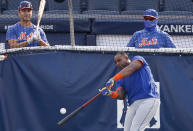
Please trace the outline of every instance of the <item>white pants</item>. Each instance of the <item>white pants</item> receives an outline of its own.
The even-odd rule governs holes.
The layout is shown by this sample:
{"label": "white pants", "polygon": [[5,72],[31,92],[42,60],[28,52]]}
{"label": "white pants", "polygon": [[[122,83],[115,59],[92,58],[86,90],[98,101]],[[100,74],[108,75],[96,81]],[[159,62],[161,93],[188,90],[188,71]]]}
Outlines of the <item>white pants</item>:
{"label": "white pants", "polygon": [[128,106],[126,115],[125,120],[124,127],[124,131],[143,131],[145,128],[149,123],[155,114],[160,104],[160,99],[154,98],[149,98],[145,99],[141,99],[136,101],[129,106]]}

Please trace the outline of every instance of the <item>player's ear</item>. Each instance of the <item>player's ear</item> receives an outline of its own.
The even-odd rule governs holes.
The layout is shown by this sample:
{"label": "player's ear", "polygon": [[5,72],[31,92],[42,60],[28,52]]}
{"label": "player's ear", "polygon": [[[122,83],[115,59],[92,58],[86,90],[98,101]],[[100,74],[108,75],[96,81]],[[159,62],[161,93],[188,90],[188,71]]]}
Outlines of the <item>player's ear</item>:
{"label": "player's ear", "polygon": [[20,11],[19,9],[17,13],[18,15],[19,17],[20,15]]}
{"label": "player's ear", "polygon": [[127,55],[123,56],[128,60],[129,59]]}

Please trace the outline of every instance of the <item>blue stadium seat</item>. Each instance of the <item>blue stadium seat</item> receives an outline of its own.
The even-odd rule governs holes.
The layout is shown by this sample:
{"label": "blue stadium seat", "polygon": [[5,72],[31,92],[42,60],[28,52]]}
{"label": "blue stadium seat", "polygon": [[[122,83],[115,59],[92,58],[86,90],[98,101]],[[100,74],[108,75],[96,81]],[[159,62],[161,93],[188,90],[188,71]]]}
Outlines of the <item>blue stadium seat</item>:
{"label": "blue stadium seat", "polygon": [[120,10],[119,4],[120,6],[119,0],[88,0],[88,6],[87,11],[83,11],[83,14],[111,14],[111,15],[115,14],[119,14],[119,8]]}
{"label": "blue stadium seat", "polygon": [[[63,2],[57,2],[53,0],[47,0],[48,9],[47,9],[46,13],[54,13],[58,14],[56,13],[63,14],[61,13],[67,14],[68,12],[68,0],[64,0]],[[80,4],[79,0],[72,0],[73,12],[74,13],[79,13],[80,11]]]}
{"label": "blue stadium seat", "polygon": [[129,10],[125,11],[122,11],[121,14],[124,15],[139,15],[143,16],[144,14],[144,10]]}
{"label": "blue stadium seat", "polygon": [[[5,0],[6,2],[6,10],[3,11],[3,14],[17,14],[19,3],[23,0]],[[35,11],[37,11],[39,7],[39,1],[41,0],[27,0],[31,2]]]}
{"label": "blue stadium seat", "polygon": [[6,8],[7,4],[6,6],[7,3],[6,2],[8,1],[4,0],[0,0],[0,10],[1,14],[5,9],[6,11],[7,6]]}
{"label": "blue stadium seat", "polygon": [[2,11],[2,1],[0,0],[0,15]]}
{"label": "blue stadium seat", "polygon": [[164,5],[164,9],[162,10],[167,11],[188,11],[193,12],[193,4],[192,0],[165,0]]}
{"label": "blue stadium seat", "polygon": [[[69,10],[47,10],[49,11],[45,11],[45,14],[69,14]],[[78,11],[74,11],[73,9],[73,14],[78,14],[80,12]]]}
{"label": "blue stadium seat", "polygon": [[192,12],[188,11],[162,11],[164,12],[159,12],[159,15],[179,15],[188,16],[192,16],[193,14]]}
{"label": "blue stadium seat", "polygon": [[142,0],[127,0],[126,3],[126,7],[125,11],[122,11],[121,14],[128,14],[132,13],[130,14],[136,13],[140,14],[142,13],[143,15],[144,10],[149,9],[154,9],[158,11],[159,11],[160,1],[161,0],[144,0],[146,1]]}
{"label": "blue stadium seat", "polygon": [[119,12],[117,11],[101,10],[87,10],[89,11],[84,11],[81,13],[86,14],[94,14],[107,15],[119,15]]}

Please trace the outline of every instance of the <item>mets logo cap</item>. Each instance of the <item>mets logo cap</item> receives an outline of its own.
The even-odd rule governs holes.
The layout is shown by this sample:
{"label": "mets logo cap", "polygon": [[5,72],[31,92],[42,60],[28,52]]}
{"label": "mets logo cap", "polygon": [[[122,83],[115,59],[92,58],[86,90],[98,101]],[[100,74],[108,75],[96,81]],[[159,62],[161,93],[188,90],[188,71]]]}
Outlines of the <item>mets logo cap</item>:
{"label": "mets logo cap", "polygon": [[153,18],[158,18],[158,12],[156,10],[152,9],[147,9],[149,10],[145,10],[144,16],[155,17]]}
{"label": "mets logo cap", "polygon": [[18,10],[29,9],[33,10],[31,9],[33,9],[31,2],[27,1],[21,1],[19,5]]}

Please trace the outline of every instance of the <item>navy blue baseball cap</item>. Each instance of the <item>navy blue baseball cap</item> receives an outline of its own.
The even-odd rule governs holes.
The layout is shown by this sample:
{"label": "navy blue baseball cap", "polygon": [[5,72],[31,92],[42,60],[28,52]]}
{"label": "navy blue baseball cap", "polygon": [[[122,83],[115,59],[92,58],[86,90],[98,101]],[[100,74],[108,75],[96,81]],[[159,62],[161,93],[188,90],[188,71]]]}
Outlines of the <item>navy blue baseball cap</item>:
{"label": "navy blue baseball cap", "polygon": [[149,10],[145,10],[144,16],[147,16],[152,17],[157,19],[158,17],[158,12],[156,10],[152,9],[147,9]]}
{"label": "navy blue baseball cap", "polygon": [[31,2],[27,1],[21,1],[19,5],[18,10],[29,9],[33,10],[33,8]]}

